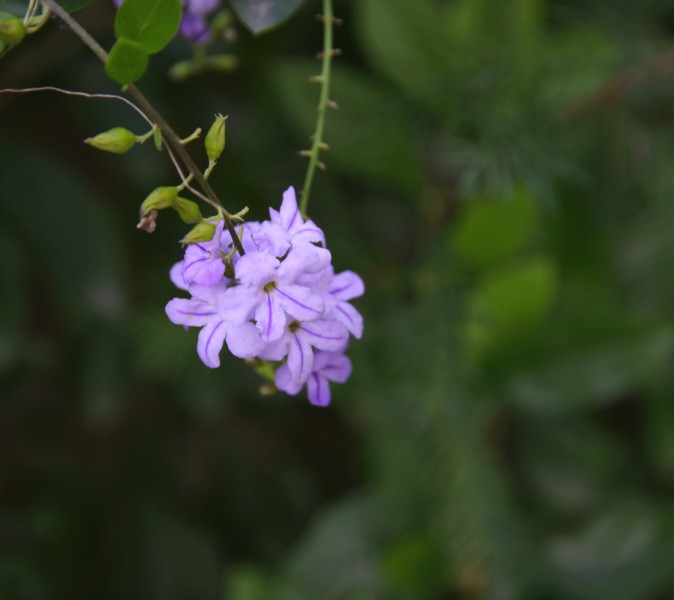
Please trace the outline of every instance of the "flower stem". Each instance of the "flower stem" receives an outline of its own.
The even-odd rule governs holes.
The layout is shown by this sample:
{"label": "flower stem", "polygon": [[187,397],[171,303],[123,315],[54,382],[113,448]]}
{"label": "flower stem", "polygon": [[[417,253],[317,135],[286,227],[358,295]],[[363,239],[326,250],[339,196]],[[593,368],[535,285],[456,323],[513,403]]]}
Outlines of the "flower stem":
{"label": "flower stem", "polygon": [[[208,202],[222,214],[223,220],[237,250],[241,255],[245,253],[231,219],[231,214],[224,209],[216,194],[199,169],[175,132],[168,124],[161,115],[135,85],[128,85],[126,90],[138,103],[143,110],[160,129],[164,138],[208,197]],[[45,5],[66,24],[105,65],[108,56],[105,51],[91,35],[54,0],[39,0]]]}
{"label": "flower stem", "polygon": [[333,26],[334,22],[332,0],[323,0],[323,14],[321,18],[324,24],[324,40],[322,56],[322,67],[321,74],[317,79],[321,84],[321,89],[318,107],[317,106],[318,115],[311,149],[308,153],[309,163],[304,183],[300,206],[300,210],[305,218],[314,176],[317,166],[321,165],[319,158],[320,151],[326,147],[323,141],[325,114],[330,104],[329,94],[330,86],[331,64],[333,56]]}

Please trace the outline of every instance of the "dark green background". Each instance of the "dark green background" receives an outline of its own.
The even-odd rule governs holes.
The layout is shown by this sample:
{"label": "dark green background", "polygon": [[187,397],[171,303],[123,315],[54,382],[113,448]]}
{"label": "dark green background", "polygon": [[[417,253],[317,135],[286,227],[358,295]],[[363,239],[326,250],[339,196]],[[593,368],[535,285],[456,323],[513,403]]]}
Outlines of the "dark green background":
{"label": "dark green background", "polygon": [[[327,116],[328,170],[317,174],[309,213],[326,232],[336,268],[357,270],[366,281],[367,295],[354,303],[365,315],[365,338],[352,344],[353,377],[336,387],[331,408],[315,409],[303,397],[259,396],[260,379],[241,362],[223,354],[223,368],[211,372],[195,356],[196,333],[169,324],[162,307],[174,294],[167,271],[182,255],[177,241],[186,231],[175,214],[162,214],[152,237],[135,229],[140,201],[156,186],[178,183],[167,157],[147,144],[124,156],[104,155],[81,141],[120,124],[143,134],[145,125],[122,103],[50,94],[0,95],[0,599],[432,600],[437,599],[667,599],[674,595],[674,8],[665,0],[356,0],[336,2],[345,25],[334,32],[344,55],[335,62],[332,94],[341,109]],[[249,205],[252,219],[262,219],[289,184],[301,188],[306,164],[296,151],[308,146],[319,89],[306,80],[321,67],[312,57],[321,46],[320,2],[310,1],[281,29],[255,38],[239,25],[237,42],[217,47],[238,56],[239,70],[172,82],[165,73],[191,52],[180,40],[155,57],[140,86],[182,136],[210,125],[214,113],[228,114],[227,149],[211,181],[230,212]],[[90,92],[116,92],[96,61],[69,32],[51,24],[0,60],[0,88],[52,85]],[[108,49],[112,44],[112,6],[102,0],[76,15]],[[204,152],[196,141],[192,153],[204,165]]]}

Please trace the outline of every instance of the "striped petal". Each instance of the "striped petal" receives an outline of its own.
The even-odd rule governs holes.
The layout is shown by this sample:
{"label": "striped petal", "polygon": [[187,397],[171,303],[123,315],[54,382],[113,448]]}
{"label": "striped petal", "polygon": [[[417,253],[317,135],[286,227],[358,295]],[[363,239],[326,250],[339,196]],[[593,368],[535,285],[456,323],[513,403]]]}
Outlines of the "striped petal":
{"label": "striped petal", "polygon": [[207,323],[201,330],[198,337],[197,350],[199,356],[206,366],[212,368],[216,368],[220,366],[220,360],[219,355],[228,332],[228,324],[224,321],[214,319]]}

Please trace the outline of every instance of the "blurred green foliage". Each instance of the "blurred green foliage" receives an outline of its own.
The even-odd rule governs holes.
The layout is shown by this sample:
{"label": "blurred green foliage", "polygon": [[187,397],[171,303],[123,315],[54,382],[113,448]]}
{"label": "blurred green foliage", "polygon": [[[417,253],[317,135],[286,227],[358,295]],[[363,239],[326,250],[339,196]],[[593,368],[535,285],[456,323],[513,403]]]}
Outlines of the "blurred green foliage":
{"label": "blurred green foliage", "polygon": [[[335,8],[345,25],[335,31],[343,56],[336,62],[331,89],[340,109],[327,115],[328,171],[317,175],[310,213],[326,232],[336,268],[363,273],[368,293],[356,303],[365,316],[365,336],[350,349],[355,371],[349,383],[335,387],[332,407],[316,410],[301,397],[259,396],[256,376],[231,356],[212,372],[195,357],[195,334],[169,324],[162,307],[176,294],[167,278],[185,231],[174,214],[162,214],[152,238],[134,229],[139,203],[153,188],[176,183],[167,158],[146,145],[122,156],[98,155],[81,140],[117,125],[145,133],[136,116],[120,103],[41,94],[0,97],[0,593],[2,599],[85,598],[271,600],[597,599],[628,600],[670,598],[674,593],[674,197],[674,10],[665,0],[513,0],[342,0]],[[313,128],[318,89],[306,81],[319,67],[311,58],[322,41],[314,3],[269,35],[254,38],[242,27],[219,48],[236,55],[240,68],[226,75],[207,72],[178,84],[164,74],[190,50],[179,40],[157,55],[141,87],[182,135],[210,124],[214,113],[228,114],[227,148],[211,180],[230,211],[249,205],[253,219],[279,203],[284,188],[301,185],[305,165],[297,155]],[[53,85],[93,92],[114,90],[98,63],[66,32],[49,27],[0,60],[1,87]],[[109,47],[113,44],[113,7],[99,1],[77,16]]]}

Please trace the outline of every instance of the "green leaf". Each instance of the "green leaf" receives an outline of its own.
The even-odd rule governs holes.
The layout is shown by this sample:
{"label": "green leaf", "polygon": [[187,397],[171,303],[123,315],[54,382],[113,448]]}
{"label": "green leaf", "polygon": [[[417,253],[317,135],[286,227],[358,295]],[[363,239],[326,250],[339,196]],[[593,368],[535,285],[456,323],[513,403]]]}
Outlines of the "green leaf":
{"label": "green leaf", "polygon": [[124,0],[117,13],[115,20],[115,34],[120,39],[125,38],[136,43],[142,47],[148,55],[161,51],[169,43],[177,31],[182,17],[182,9],[180,0]]}
{"label": "green leaf", "polygon": [[520,186],[514,190],[512,197],[507,199],[492,197],[470,202],[464,208],[460,216],[451,242],[455,252],[471,266],[480,267],[496,262],[513,254],[529,241],[535,229],[537,218],[536,206],[527,188]]}
{"label": "green leaf", "polygon": [[306,0],[231,0],[230,3],[239,18],[250,30],[253,34],[257,35],[265,32],[279,25],[290,17]]}
{"label": "green leaf", "polygon": [[149,55],[141,45],[131,40],[124,38],[120,38],[113,47],[106,62],[105,71],[108,76],[122,85],[128,85],[140,79],[147,67],[149,59]]}
{"label": "green leaf", "polygon": [[555,265],[546,257],[535,257],[490,275],[484,279],[469,301],[465,330],[468,355],[478,358],[497,347],[509,345],[527,335],[544,317],[554,300],[557,288],[557,273]]}
{"label": "green leaf", "polygon": [[[0,12],[6,12],[23,17],[26,13],[29,4],[29,0],[0,0]],[[67,12],[75,12],[93,3],[96,0],[63,0],[59,3]]]}

